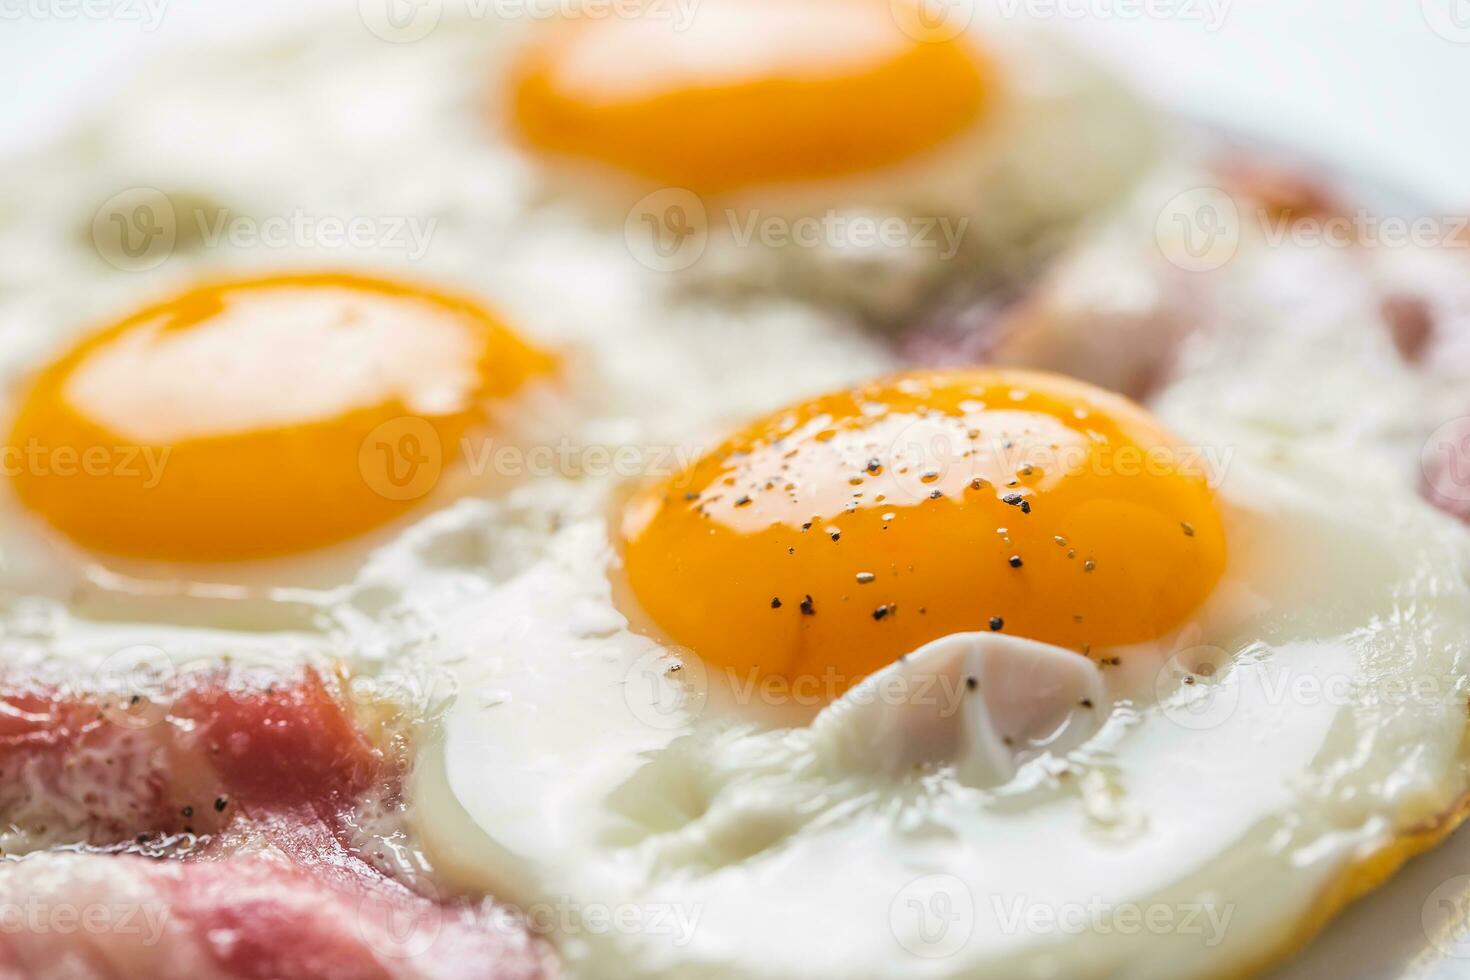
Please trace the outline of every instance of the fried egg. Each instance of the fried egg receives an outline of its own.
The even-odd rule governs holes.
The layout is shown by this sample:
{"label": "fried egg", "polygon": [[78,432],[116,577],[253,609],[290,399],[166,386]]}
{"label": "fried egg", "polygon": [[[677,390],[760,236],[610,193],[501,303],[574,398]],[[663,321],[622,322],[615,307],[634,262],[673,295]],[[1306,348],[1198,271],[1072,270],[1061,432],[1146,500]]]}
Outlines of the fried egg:
{"label": "fried egg", "polygon": [[[298,273],[263,279],[226,281],[200,286],[134,313],[88,339],[44,370],[24,396],[8,443],[35,460],[19,468],[14,486],[23,504],[83,547],[138,558],[217,562],[301,551],[353,537],[402,513],[416,496],[416,476],[374,456],[400,453],[393,435],[409,440],[402,462],[421,466],[427,476],[485,413],[487,403],[510,395],[551,363],[473,303],[379,279],[348,275]],[[110,457],[124,453],[156,462],[156,468],[125,467]],[[74,473],[60,466],[63,451],[85,463]]]}
{"label": "fried egg", "polygon": [[1210,416],[1202,388],[1172,392],[1188,441],[1129,403],[1071,380],[1023,372],[978,371],[900,376],[780,409],[621,508],[619,532],[595,509],[557,536],[549,556],[485,603],[443,623],[444,651],[464,693],[419,761],[414,820],[429,852],[450,879],[507,894],[527,909],[570,908],[561,944],[578,976],[967,976],[971,975],[1186,976],[1249,968],[1293,942],[1359,863],[1416,826],[1455,811],[1465,785],[1465,532],[1386,478],[1346,479],[1341,461],[1303,441],[1268,445],[1244,425]]}
{"label": "fried egg", "polygon": [[812,299],[850,304],[884,318],[912,312],[925,293],[960,277],[997,281],[1016,274],[1077,221],[1114,203],[1153,156],[1149,115],[1109,76],[1048,35],[1031,33],[1000,17],[937,21],[921,5],[885,0],[724,1],[700,5],[686,20],[655,14],[624,18],[579,18],[545,26],[513,63],[502,109],[517,140],[563,181],[565,192],[610,210],[648,263],[701,287],[778,288]]}

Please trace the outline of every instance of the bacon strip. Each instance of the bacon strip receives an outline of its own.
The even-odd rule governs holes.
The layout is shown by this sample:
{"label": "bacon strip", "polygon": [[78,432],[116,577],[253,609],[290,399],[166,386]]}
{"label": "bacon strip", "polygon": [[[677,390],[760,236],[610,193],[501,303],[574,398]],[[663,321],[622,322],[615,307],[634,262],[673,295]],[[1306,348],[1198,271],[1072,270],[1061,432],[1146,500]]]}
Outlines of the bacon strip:
{"label": "bacon strip", "polygon": [[326,679],[312,669],[266,680],[223,669],[175,684],[160,697],[82,695],[31,679],[11,679],[0,692],[0,820],[19,829],[22,847],[50,846],[0,866],[0,980],[25,977],[417,978],[436,977],[536,978],[555,972],[549,948],[506,911],[488,900],[435,899],[428,880],[404,881],[367,853],[354,815],[363,801],[376,796],[391,804],[397,789],[398,765],[367,738]]}

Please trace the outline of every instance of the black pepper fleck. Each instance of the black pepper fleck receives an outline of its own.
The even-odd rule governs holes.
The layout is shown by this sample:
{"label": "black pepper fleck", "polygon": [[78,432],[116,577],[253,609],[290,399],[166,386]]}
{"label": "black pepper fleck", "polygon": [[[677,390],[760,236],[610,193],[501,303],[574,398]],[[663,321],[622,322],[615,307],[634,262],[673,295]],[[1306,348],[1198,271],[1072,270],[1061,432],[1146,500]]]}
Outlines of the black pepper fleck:
{"label": "black pepper fleck", "polygon": [[1008,560],[1009,565],[1013,568],[1019,568],[1023,566],[1023,559],[1018,555],[1012,555]]}
{"label": "black pepper fleck", "polygon": [[1004,625],[1004,621],[1002,617],[994,616],[989,619],[989,626],[992,631],[998,631],[1002,629]]}
{"label": "black pepper fleck", "polygon": [[815,611],[814,606],[814,602],[812,596],[808,594],[804,598],[800,604],[800,609],[803,615],[814,615]]}
{"label": "black pepper fleck", "polygon": [[770,607],[773,609],[779,609],[782,607],[782,603],[779,597],[773,597],[771,600]]}

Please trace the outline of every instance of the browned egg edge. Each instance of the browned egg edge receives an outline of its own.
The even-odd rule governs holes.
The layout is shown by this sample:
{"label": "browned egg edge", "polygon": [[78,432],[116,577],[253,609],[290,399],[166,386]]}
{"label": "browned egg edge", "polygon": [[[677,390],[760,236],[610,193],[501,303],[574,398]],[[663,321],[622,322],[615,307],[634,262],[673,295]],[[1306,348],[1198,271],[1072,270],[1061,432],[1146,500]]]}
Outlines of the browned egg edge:
{"label": "browned egg edge", "polygon": [[1272,968],[1284,965],[1289,958],[1302,950],[1338,915],[1351,903],[1373,891],[1397,873],[1410,859],[1430,850],[1444,841],[1470,817],[1470,790],[1466,790],[1443,812],[1420,821],[1394,833],[1387,841],[1352,861],[1322,891],[1313,903],[1311,911],[1293,928],[1287,937],[1248,963],[1211,975],[1219,980],[1244,980],[1261,975]]}

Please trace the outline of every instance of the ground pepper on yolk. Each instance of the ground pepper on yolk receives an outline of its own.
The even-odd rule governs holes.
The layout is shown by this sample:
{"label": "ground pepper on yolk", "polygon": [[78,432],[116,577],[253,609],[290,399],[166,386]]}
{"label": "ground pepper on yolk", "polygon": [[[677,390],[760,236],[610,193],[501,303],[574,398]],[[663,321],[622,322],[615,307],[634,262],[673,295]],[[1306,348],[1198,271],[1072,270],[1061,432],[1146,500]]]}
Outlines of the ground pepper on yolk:
{"label": "ground pepper on yolk", "polygon": [[1225,569],[1225,535],[1212,490],[1172,437],[1139,406],[1078,381],[1005,369],[910,373],[814,399],[759,420],[673,478],[636,495],[623,514],[624,561],[638,605],[673,639],[715,665],[787,676],[833,675],[845,686],[933,639],[955,632],[990,629],[1086,651],[1157,638],[1183,622],[1207,597]]}

